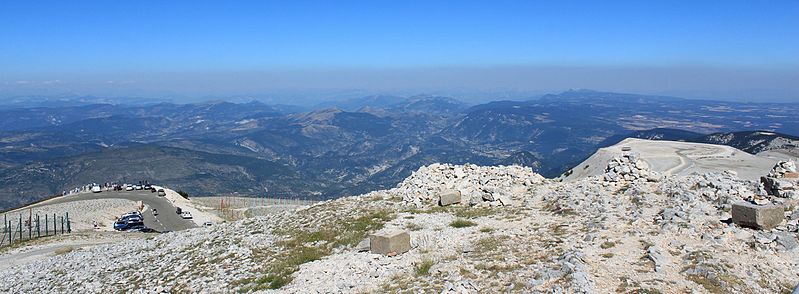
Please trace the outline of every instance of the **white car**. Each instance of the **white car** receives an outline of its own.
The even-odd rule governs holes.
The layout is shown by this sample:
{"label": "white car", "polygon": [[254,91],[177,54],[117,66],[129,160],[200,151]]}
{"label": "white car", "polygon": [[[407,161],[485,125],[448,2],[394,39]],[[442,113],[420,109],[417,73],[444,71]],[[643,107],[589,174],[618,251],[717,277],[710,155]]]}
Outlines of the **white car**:
{"label": "white car", "polygon": [[91,188],[91,192],[94,193],[101,193],[102,191],[101,187],[99,186],[94,186]]}
{"label": "white car", "polygon": [[128,191],[133,191],[134,189],[134,187],[129,185],[127,186],[126,186],[125,190]]}
{"label": "white car", "polygon": [[186,211],[185,211],[181,213],[181,217],[184,219],[191,219],[193,218],[190,212]]}

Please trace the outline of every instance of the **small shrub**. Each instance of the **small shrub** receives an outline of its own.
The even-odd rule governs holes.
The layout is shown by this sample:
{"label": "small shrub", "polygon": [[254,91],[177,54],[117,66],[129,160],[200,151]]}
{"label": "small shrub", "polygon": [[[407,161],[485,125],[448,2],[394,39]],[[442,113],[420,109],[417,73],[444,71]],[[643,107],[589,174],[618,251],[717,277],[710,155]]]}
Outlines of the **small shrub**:
{"label": "small shrub", "polygon": [[484,227],[480,229],[480,232],[487,233],[493,232],[495,230],[492,228],[488,227]]}
{"label": "small shrub", "polygon": [[181,196],[186,199],[189,199],[189,193],[186,192],[182,190],[179,190],[175,192],[177,193]]}
{"label": "small shrub", "polygon": [[458,228],[462,228],[474,226],[478,225],[474,222],[468,220],[462,219],[458,219],[449,224],[451,227]]}
{"label": "small shrub", "polygon": [[420,263],[416,265],[415,270],[416,276],[425,276],[429,274],[430,269],[433,265],[433,261],[429,259],[423,259]]}
{"label": "small shrub", "polygon": [[614,242],[610,241],[606,241],[600,245],[600,248],[605,249],[611,248],[615,246],[616,244]]}
{"label": "small shrub", "polygon": [[406,229],[413,231],[417,231],[422,229],[422,226],[415,223],[409,223],[405,225]]}

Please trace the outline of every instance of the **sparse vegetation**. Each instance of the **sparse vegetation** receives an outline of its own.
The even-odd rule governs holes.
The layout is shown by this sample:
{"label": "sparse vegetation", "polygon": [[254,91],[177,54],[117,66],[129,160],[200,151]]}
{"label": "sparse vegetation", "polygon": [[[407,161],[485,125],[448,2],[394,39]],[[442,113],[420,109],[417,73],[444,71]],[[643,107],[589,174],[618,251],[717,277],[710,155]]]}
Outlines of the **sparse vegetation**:
{"label": "sparse vegetation", "polygon": [[250,291],[268,289],[278,289],[289,283],[292,279],[291,275],[298,270],[300,265],[317,260],[330,254],[335,247],[350,247],[355,245],[372,232],[381,229],[385,223],[395,218],[393,213],[386,211],[374,211],[359,217],[334,221],[330,221],[319,229],[314,231],[307,231],[299,229],[286,231],[276,231],[276,235],[286,236],[288,238],[277,243],[281,250],[258,252],[253,252],[257,256],[271,256],[274,261],[263,271],[264,275],[253,281],[242,281],[241,284],[255,284],[244,288],[245,291]]}
{"label": "sparse vegetation", "polygon": [[617,244],[611,241],[605,241],[607,242],[603,242],[600,246],[600,248],[605,249],[611,248],[615,246]]}
{"label": "sparse vegetation", "polygon": [[416,264],[415,268],[415,272],[416,276],[425,276],[429,274],[430,269],[433,265],[434,264],[432,260],[430,259],[423,259],[420,263]]}
{"label": "sparse vegetation", "polygon": [[475,222],[463,219],[457,219],[450,223],[451,228],[452,227],[457,228],[462,228],[475,226],[477,225]]}
{"label": "sparse vegetation", "polygon": [[405,228],[412,231],[417,231],[422,229],[423,227],[415,223],[409,223],[405,225]]}
{"label": "sparse vegetation", "polygon": [[177,190],[176,193],[177,193],[181,196],[186,199],[189,199],[189,193],[182,190]]}

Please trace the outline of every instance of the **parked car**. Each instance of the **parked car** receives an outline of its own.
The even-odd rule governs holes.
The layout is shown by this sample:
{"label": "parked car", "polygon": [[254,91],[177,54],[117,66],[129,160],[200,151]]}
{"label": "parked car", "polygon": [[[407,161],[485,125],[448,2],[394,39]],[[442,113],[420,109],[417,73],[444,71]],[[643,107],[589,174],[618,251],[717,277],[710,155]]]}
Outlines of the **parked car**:
{"label": "parked car", "polygon": [[147,185],[144,185],[144,189],[147,190],[151,190],[152,188],[153,187],[149,184],[145,184]]}
{"label": "parked car", "polygon": [[186,211],[185,211],[181,213],[181,217],[184,219],[191,219],[193,218],[190,212]]}
{"label": "parked car", "polygon": [[135,189],[132,185],[128,185],[125,187],[125,191],[133,191]]}
{"label": "parked car", "polygon": [[142,223],[143,222],[143,218],[136,216],[132,216],[128,218],[126,220],[129,225],[134,224]]}
{"label": "parked car", "polygon": [[120,219],[126,219],[135,216],[141,218],[143,218],[142,214],[140,212],[136,211],[132,211],[132,212],[127,213],[120,216]]}
{"label": "parked car", "polygon": [[93,193],[100,193],[102,192],[102,188],[99,186],[92,186],[91,191]]}
{"label": "parked car", "polygon": [[207,222],[203,223],[203,226],[208,227],[209,227],[213,226],[213,222],[209,221],[205,221]]}
{"label": "parked car", "polygon": [[123,230],[127,229],[128,225],[126,221],[123,220],[119,220],[114,223],[113,228],[116,230]]}
{"label": "parked car", "polygon": [[176,213],[178,214],[182,214],[182,209],[179,207],[176,208]]}
{"label": "parked car", "polygon": [[129,232],[140,232],[148,228],[142,224],[135,224],[137,225],[129,226],[126,231]]}
{"label": "parked car", "polygon": [[166,196],[165,190],[163,189],[158,189],[157,193],[159,193],[156,195],[161,196]]}
{"label": "parked car", "polygon": [[140,185],[136,185],[135,188],[135,190],[141,190],[144,188]]}

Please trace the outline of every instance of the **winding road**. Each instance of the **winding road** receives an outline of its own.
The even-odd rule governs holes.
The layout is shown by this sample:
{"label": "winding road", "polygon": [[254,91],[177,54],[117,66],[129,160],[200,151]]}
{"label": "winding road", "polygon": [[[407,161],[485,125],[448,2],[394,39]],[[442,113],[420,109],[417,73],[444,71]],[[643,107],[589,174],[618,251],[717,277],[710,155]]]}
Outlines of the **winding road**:
{"label": "winding road", "polygon": [[[180,215],[176,214],[176,207],[169,201],[166,198],[157,196],[157,193],[152,193],[148,190],[138,190],[134,191],[104,191],[100,193],[86,193],[62,197],[36,204],[30,207],[35,207],[47,205],[65,203],[84,200],[113,199],[113,198],[137,201],[141,201],[148,207],[143,213],[145,226],[156,230],[160,232],[184,230],[197,227],[195,223],[190,220],[183,219]],[[157,210],[158,216],[153,215],[153,210]]]}

